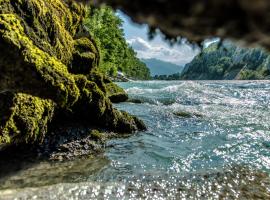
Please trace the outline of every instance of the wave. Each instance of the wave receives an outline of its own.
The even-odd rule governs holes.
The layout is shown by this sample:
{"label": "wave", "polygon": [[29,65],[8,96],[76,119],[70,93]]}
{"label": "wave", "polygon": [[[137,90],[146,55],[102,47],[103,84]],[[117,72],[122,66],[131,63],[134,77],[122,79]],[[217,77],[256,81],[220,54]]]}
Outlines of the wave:
{"label": "wave", "polygon": [[126,89],[126,92],[130,94],[138,94],[153,93],[157,93],[164,92],[173,93],[190,89],[193,90],[198,90],[202,89],[202,85],[200,83],[192,82],[182,82],[184,83],[180,83],[173,85],[171,85],[160,88],[149,88],[137,87],[133,87]]}
{"label": "wave", "polygon": [[148,93],[152,93],[156,90],[158,89],[147,89],[136,87],[131,87],[133,88],[126,89],[126,92],[129,94],[141,94]]}

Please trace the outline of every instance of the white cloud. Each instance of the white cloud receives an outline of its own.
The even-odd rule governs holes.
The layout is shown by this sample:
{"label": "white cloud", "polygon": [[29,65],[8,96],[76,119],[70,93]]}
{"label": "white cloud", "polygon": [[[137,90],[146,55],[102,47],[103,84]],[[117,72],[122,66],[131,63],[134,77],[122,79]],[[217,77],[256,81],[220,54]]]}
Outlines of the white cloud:
{"label": "white cloud", "polygon": [[146,51],[151,49],[151,46],[146,41],[141,38],[137,37],[139,38],[129,40],[128,43],[137,51]]}
{"label": "white cloud", "polygon": [[166,44],[161,44],[149,42],[139,37],[138,37],[128,40],[128,42],[134,49],[137,53],[139,58],[154,58],[169,62],[171,62],[179,65],[183,65],[189,62],[198,54],[199,50],[197,49],[194,50],[192,47],[186,44],[176,45],[172,47]]}
{"label": "white cloud", "polygon": [[208,38],[210,39],[206,39],[203,43],[203,47],[206,48],[213,43],[220,41],[220,38]]}

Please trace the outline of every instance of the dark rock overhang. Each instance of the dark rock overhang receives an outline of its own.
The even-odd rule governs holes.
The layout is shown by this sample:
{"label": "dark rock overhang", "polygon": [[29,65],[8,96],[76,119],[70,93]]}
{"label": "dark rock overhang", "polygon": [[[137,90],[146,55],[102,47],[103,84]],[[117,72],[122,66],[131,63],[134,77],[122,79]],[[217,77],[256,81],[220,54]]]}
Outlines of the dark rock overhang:
{"label": "dark rock overhang", "polygon": [[235,40],[251,46],[255,45],[264,47],[270,49],[270,0],[180,0],[136,0],[132,1],[122,0],[96,0],[92,1],[82,0],[78,0],[82,2],[90,2],[96,5],[99,5],[105,3],[116,9],[119,9],[131,17],[134,22],[141,23],[147,23],[150,27],[160,29],[168,39],[173,39],[180,36],[186,38],[190,41],[198,43],[209,37],[217,37]]}

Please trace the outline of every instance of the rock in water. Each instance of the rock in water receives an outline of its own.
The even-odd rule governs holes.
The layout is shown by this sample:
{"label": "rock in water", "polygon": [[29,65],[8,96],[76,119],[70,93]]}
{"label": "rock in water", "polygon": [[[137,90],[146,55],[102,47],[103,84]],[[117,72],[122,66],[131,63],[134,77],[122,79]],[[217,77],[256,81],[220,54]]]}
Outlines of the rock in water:
{"label": "rock in water", "polygon": [[108,83],[106,84],[107,92],[108,96],[110,100],[114,103],[116,103],[123,102],[128,100],[128,96],[124,90],[118,86],[113,83]]}
{"label": "rock in water", "polygon": [[[104,82],[104,78],[98,71],[99,53],[94,40],[87,33],[83,33],[82,23],[86,12],[84,6],[73,1],[59,0],[0,0],[0,47],[1,51],[0,60],[0,109],[1,113],[0,130],[0,147],[10,144],[42,142],[49,125],[63,114],[68,115],[79,122],[84,122],[90,125],[96,125],[120,132],[132,132],[145,127],[141,121],[134,117],[113,108],[109,97],[114,94],[108,94],[109,88],[116,87],[110,81]],[[57,115],[54,114],[57,109]]]}

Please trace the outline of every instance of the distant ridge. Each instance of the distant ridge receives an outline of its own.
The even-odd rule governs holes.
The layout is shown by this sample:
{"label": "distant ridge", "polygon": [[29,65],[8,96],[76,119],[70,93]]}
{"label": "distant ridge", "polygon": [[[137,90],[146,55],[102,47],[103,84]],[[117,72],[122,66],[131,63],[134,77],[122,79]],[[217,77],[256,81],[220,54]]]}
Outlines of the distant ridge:
{"label": "distant ridge", "polygon": [[238,47],[234,44],[230,42],[226,41],[221,44],[217,43],[212,44],[206,48],[189,63],[185,67],[179,79],[188,80],[231,80],[235,79],[240,80],[249,80],[270,79],[270,57],[269,53],[258,48],[244,48]]}
{"label": "distant ridge", "polygon": [[160,75],[169,75],[177,73],[179,73],[183,70],[184,66],[181,66],[168,62],[153,58],[149,59],[141,59],[147,66],[150,70],[151,74],[151,76]]}

